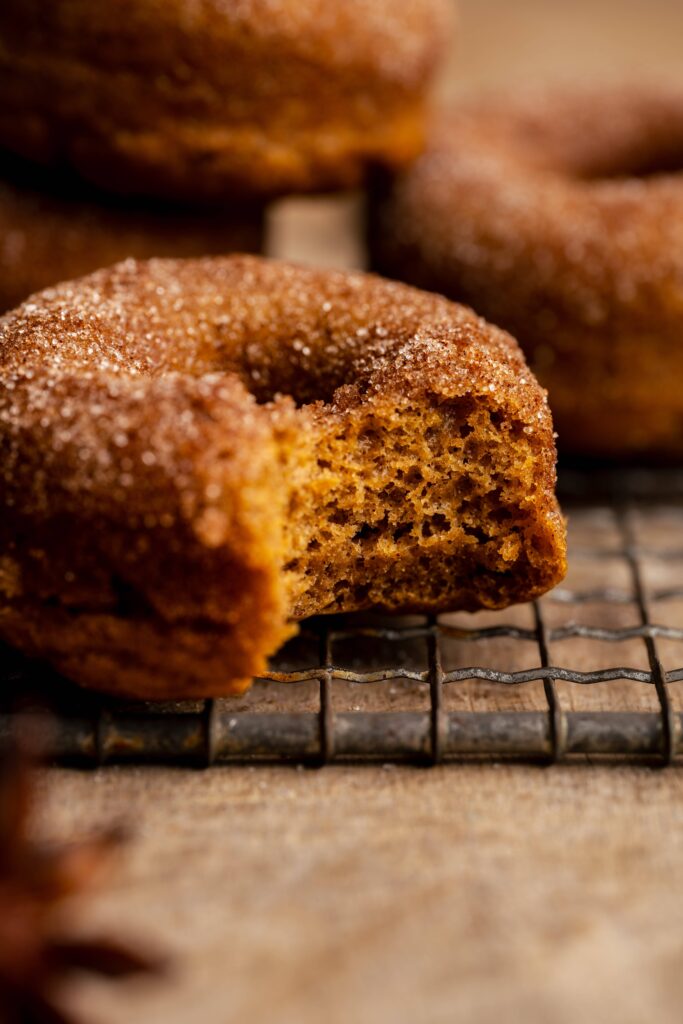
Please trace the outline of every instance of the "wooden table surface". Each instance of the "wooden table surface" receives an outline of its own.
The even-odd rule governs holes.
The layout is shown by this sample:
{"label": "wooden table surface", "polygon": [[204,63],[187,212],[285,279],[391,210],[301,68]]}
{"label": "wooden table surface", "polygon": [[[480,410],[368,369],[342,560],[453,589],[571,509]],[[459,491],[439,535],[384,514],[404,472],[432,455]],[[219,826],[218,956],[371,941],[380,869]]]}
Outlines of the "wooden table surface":
{"label": "wooden table surface", "polygon": [[[72,1005],[90,1022],[250,1024],[375,1024],[485,1022],[677,1022],[683,1000],[683,777],[680,770],[584,765],[548,768],[487,764],[426,769],[396,767],[220,768],[202,772],[153,768],[111,768],[92,773],[53,769],[43,779],[43,822],[55,835],[76,834],[120,816],[137,826],[137,835],[103,890],[82,910],[85,928],[105,928],[171,949],[177,965],[169,981],[82,984],[71,994]],[[463,2],[459,45],[441,89],[446,94],[492,84],[580,74],[583,78],[678,71],[683,30],[683,5],[677,0],[469,0]],[[353,229],[356,199],[291,201],[273,212],[270,251],[320,263],[359,266],[364,258]]]}

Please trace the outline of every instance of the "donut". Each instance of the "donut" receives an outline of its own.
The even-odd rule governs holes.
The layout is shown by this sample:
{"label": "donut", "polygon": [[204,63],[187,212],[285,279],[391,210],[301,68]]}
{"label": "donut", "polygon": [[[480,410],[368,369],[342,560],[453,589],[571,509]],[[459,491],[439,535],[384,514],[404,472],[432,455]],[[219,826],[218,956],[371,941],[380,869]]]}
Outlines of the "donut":
{"label": "donut", "polygon": [[300,619],[311,615],[372,609],[390,612],[424,612],[501,607],[539,595],[559,581],[565,569],[565,531],[554,495],[555,451],[548,404],[512,338],[446,299],[360,273],[315,270],[247,256],[181,261],[130,261],[39,293],[0,321],[0,638],[84,685],[139,697],[181,697],[241,693]]}
{"label": "donut", "polygon": [[409,4],[386,0],[206,0],[126,0],[122,3],[93,3],[89,0],[2,0],[0,16],[0,146],[41,163],[72,168],[88,181],[118,192],[191,200],[234,196],[268,196],[358,185],[371,164],[398,166],[413,158],[423,144],[425,96],[448,35],[451,0],[414,0]]}
{"label": "donut", "polygon": [[683,89],[660,86],[647,88],[610,88],[472,101],[435,119],[426,153],[395,181],[376,182],[369,233],[373,268],[466,303],[516,336],[540,381],[548,388],[561,451],[577,456],[625,460],[676,459],[683,455],[683,177]]}
{"label": "donut", "polygon": [[51,180],[18,162],[5,160],[0,165],[3,176],[0,180],[0,313],[11,309],[34,292],[63,280],[72,279],[129,257],[146,258],[154,256],[188,257],[236,252],[257,252],[262,248],[263,211],[260,206],[221,206],[210,210],[162,203],[125,201]]}

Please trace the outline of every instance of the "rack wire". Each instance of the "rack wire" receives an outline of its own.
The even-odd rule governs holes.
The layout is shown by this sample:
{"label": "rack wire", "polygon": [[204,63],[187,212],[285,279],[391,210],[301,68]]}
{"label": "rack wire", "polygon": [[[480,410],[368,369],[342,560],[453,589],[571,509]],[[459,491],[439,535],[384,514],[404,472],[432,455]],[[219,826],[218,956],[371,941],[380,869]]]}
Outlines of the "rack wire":
{"label": "rack wire", "polygon": [[[530,624],[463,625],[447,616],[405,620],[322,617],[305,623],[297,654],[284,650],[260,684],[256,702],[228,700],[138,705],[80,691],[6,650],[0,657],[0,738],[8,734],[21,695],[49,692],[55,715],[49,730],[49,752],[59,761],[91,767],[113,762],[165,762],[202,765],[284,760],[321,765],[337,761],[410,761],[428,764],[467,758],[504,758],[556,762],[572,757],[645,758],[671,765],[683,750],[683,715],[675,703],[675,684],[683,680],[683,617],[673,625],[657,621],[662,602],[683,609],[683,485],[675,475],[617,473],[613,480],[600,469],[591,485],[589,475],[568,470],[563,477],[565,496],[584,510],[598,507],[611,523],[613,542],[605,546],[599,536],[586,538],[572,553],[594,565],[621,563],[625,585],[573,589],[565,586],[533,605]],[[654,698],[652,709],[578,710],[566,705],[559,688],[565,685],[623,687],[624,682],[648,687]],[[427,706],[414,710],[340,708],[336,697],[340,685],[366,691],[388,683],[425,690]],[[554,662],[552,651],[564,641],[601,641],[616,649],[637,642],[643,655],[640,665],[615,663],[589,669]],[[459,687],[483,685],[489,697],[504,690],[517,691],[533,683],[542,685],[544,705],[530,709],[501,709],[493,698],[491,710],[448,709],[448,695]],[[490,659],[448,669],[443,654],[455,645],[460,652],[500,640],[536,650],[531,667],[495,667]],[[639,542],[637,524],[643,506],[651,516],[668,509],[669,524],[659,530],[655,549]],[[628,625],[606,625],[596,613],[587,623],[575,621],[581,608],[629,609],[633,619]],[[663,563],[673,575],[673,585],[656,588],[646,582],[645,562]],[[290,697],[297,684],[317,687],[315,707],[293,711]],[[673,667],[665,668],[662,643],[675,649]],[[396,651],[423,650],[424,660],[414,663]],[[334,654],[342,646],[351,651],[350,665]]]}

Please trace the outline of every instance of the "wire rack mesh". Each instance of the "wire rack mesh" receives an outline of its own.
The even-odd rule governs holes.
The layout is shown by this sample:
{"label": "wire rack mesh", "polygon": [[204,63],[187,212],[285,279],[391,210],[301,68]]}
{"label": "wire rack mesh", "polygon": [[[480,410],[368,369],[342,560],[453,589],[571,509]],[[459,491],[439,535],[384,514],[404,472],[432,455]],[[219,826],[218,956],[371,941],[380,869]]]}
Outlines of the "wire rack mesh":
{"label": "wire rack mesh", "polygon": [[[134,704],[80,691],[8,650],[1,653],[0,735],[7,735],[21,697],[49,703],[55,713],[49,729],[49,748],[55,759],[87,767],[113,762],[232,763],[280,760],[321,764],[344,760],[389,762],[403,760],[434,764],[447,760],[482,757],[556,761],[571,757],[648,758],[670,765],[683,749],[683,709],[678,710],[676,683],[683,681],[683,482],[677,473],[566,470],[561,478],[570,513],[570,574],[565,584],[538,602],[502,613],[394,619],[371,617],[322,617],[305,623],[298,639],[283,649],[247,698],[176,703]],[[601,689],[601,698],[582,707],[576,693]],[[591,644],[603,649],[603,662],[591,665]],[[554,653],[570,644],[576,655],[563,660]]]}

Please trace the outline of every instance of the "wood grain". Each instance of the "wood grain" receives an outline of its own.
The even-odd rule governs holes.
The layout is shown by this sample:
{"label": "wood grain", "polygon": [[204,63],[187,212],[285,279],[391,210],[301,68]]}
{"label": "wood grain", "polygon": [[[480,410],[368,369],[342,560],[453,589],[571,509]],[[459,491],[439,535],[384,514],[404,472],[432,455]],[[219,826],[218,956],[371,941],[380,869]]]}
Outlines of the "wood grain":
{"label": "wood grain", "polygon": [[429,770],[364,768],[221,770],[199,773],[152,769],[107,770],[94,777],[55,771],[48,782],[52,817],[64,832],[83,827],[84,820],[122,815],[139,823],[140,834],[129,858],[87,923],[164,941],[176,953],[177,975],[169,985],[129,984],[126,990],[95,984],[79,989],[76,1005],[84,1018],[114,1022],[249,1022],[260,1024],[447,1022],[554,1021],[679,1022],[682,990],[683,776],[676,770],[472,766]]}

